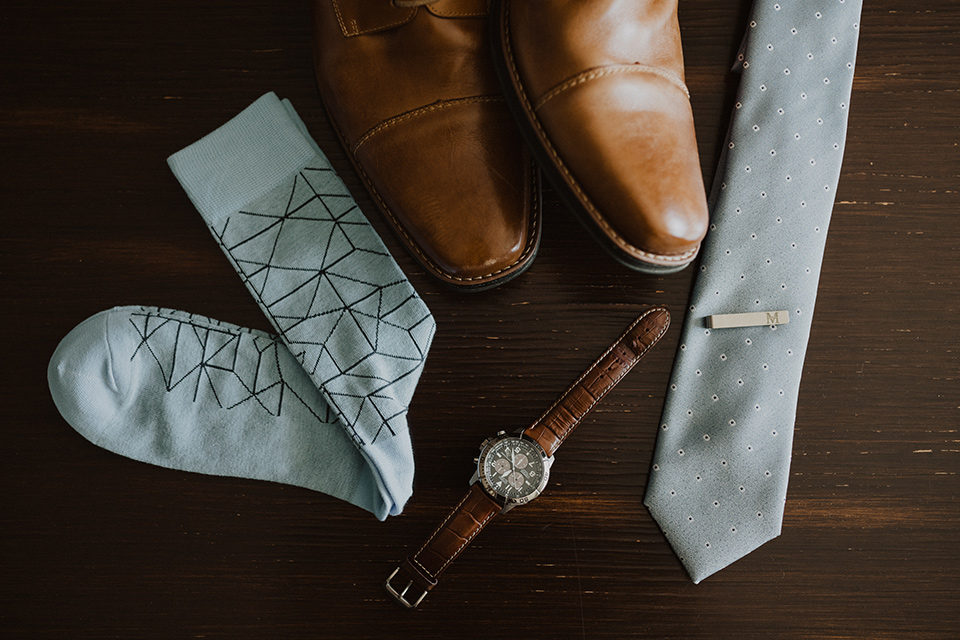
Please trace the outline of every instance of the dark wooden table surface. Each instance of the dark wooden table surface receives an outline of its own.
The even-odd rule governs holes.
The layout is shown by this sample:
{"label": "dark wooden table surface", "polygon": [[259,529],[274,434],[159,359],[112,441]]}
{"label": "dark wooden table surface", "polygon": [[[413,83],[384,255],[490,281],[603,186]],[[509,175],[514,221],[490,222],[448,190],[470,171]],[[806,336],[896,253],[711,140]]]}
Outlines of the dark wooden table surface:
{"label": "dark wooden table surface", "polygon": [[[584,424],[561,452],[548,493],[490,527],[451,569],[420,612],[409,613],[387,600],[382,579],[465,490],[477,444],[493,431],[527,425],[647,303],[667,304],[681,322],[694,269],[661,278],[632,273],[611,262],[583,233],[548,190],[542,250],[529,273],[499,289],[470,297],[448,292],[424,274],[391,236],[338,145],[317,97],[310,53],[309,3],[257,1],[75,2],[4,1],[0,29],[0,286],[3,314],[0,636],[13,639],[150,638],[960,638],[960,152],[960,3],[866,1],[846,157],[830,234],[799,404],[791,481],[782,536],[699,585],[692,584],[641,502],[679,331],[676,327]],[[123,458],[89,444],[62,420],[48,394],[44,368],[59,339],[86,316],[118,304],[147,304],[183,309],[262,330],[269,326],[164,163],[166,156],[207,133],[269,89],[291,100],[437,318],[439,330],[410,414],[417,464],[416,492],[402,515],[382,523],[357,508],[302,488],[166,470]],[[711,182],[736,88],[729,71],[749,10],[749,1],[681,0],[681,22],[705,179]]]}

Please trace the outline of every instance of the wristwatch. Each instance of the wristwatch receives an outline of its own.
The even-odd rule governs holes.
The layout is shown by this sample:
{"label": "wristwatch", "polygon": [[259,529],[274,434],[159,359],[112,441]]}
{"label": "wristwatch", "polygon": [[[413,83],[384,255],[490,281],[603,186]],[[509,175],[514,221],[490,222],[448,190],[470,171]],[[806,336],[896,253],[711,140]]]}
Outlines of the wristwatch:
{"label": "wristwatch", "polygon": [[529,427],[511,436],[502,431],[482,442],[470,490],[416,552],[401,563],[385,581],[386,590],[401,604],[409,608],[416,608],[436,585],[439,576],[496,514],[507,512],[538,497],[546,486],[556,450],[585,416],[632,368],[636,363],[665,334],[671,318],[666,308],[654,307],[643,312],[610,347]]}

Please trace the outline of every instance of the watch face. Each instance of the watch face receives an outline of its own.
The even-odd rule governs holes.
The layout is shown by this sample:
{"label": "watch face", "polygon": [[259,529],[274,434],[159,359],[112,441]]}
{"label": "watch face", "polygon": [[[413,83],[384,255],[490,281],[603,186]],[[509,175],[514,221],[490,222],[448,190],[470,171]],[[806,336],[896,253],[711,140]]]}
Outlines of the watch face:
{"label": "watch face", "polygon": [[542,450],[532,442],[517,437],[508,437],[495,442],[487,451],[481,462],[481,478],[488,489],[505,498],[516,501],[524,501],[538,495],[545,483],[545,471]]}

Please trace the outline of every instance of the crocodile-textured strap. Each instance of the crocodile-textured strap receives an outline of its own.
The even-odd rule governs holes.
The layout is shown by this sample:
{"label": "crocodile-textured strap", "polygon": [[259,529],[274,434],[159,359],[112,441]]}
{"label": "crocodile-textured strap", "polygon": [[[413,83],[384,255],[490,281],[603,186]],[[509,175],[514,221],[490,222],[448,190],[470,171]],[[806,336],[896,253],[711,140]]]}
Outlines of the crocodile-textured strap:
{"label": "crocodile-textured strap", "polygon": [[488,495],[479,483],[474,483],[466,495],[415,554],[407,558],[387,580],[387,590],[402,604],[411,608],[416,607],[428,591],[436,585],[438,577],[493,517],[501,510],[501,506]]}
{"label": "crocodile-textured strap", "polygon": [[594,364],[532,425],[523,432],[538,443],[551,456],[589,411],[620,381],[658,340],[663,336],[670,324],[670,314],[664,307],[654,307],[644,312]]}
{"label": "crocodile-textured strap", "polygon": [[[654,307],[641,314],[603,355],[524,433],[538,442],[550,456],[580,421],[665,333],[670,323],[670,314],[664,307]],[[419,550],[395,569],[386,582],[387,591],[399,602],[409,608],[415,608],[437,583],[437,578],[502,507],[489,496],[479,482],[473,484],[469,492],[438,527]]]}

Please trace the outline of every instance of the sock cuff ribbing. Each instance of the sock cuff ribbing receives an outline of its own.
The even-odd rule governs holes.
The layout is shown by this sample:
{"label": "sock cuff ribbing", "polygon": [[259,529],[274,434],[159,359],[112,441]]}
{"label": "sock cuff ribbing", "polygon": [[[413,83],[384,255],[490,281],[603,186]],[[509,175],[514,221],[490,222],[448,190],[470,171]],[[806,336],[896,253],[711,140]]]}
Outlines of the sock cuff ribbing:
{"label": "sock cuff ribbing", "polygon": [[169,157],[168,164],[191,200],[207,221],[213,224],[266,194],[317,154],[316,146],[306,136],[275,93],[271,92],[261,97],[228,122],[196,142]]}

